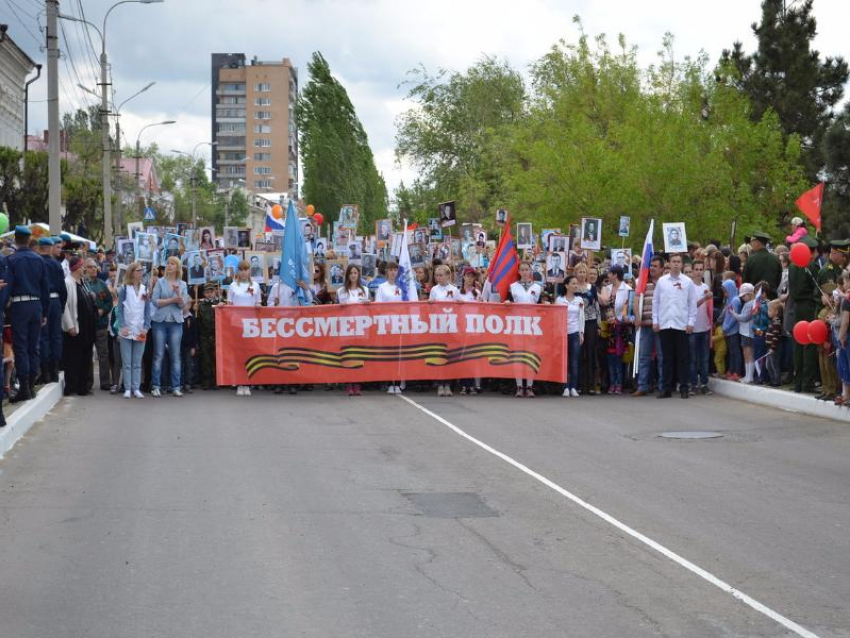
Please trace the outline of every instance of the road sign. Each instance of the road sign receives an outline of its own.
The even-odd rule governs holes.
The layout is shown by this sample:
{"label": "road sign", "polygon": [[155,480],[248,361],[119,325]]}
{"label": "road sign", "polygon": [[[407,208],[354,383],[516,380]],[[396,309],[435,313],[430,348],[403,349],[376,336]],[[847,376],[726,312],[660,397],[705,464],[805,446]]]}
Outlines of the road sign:
{"label": "road sign", "polygon": [[149,206],[144,208],[144,221],[154,221],[156,217],[155,212],[156,210]]}

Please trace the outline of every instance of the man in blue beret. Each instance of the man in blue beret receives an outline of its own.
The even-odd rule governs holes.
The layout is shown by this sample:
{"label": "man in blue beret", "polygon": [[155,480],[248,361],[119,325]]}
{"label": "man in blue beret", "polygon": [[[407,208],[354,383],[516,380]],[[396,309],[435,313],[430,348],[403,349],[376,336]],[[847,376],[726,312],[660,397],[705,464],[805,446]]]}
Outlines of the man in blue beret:
{"label": "man in blue beret", "polygon": [[17,251],[7,259],[7,272],[8,294],[11,304],[9,309],[16,372],[19,383],[19,392],[11,401],[15,403],[33,398],[36,378],[39,371],[39,345],[40,331],[49,311],[49,297],[47,268],[43,258],[34,252],[29,246],[32,236],[31,230],[25,226],[16,226],[14,238]]}
{"label": "man in blue beret", "polygon": [[[8,286],[6,282],[7,272],[7,259],[0,254],[0,327],[4,324],[5,316],[5,308],[8,301]],[[2,412],[3,384],[0,382],[0,429],[6,425],[5,417]]]}
{"label": "man in blue beret", "polygon": [[40,378],[42,383],[53,382],[58,382],[59,365],[61,360],[62,342],[62,334],[61,321],[67,299],[67,288],[64,281],[64,274],[61,266],[53,254],[55,242],[52,238],[41,238],[38,242],[38,250],[44,260],[47,269],[49,300],[46,324],[42,327],[40,335]]}

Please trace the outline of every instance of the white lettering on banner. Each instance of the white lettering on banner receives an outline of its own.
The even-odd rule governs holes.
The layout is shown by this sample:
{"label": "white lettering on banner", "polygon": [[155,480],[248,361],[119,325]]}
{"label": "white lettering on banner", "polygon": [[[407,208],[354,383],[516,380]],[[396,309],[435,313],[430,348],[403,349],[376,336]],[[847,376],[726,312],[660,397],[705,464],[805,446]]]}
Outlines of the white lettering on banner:
{"label": "white lettering on banner", "polygon": [[[417,314],[385,315],[365,315],[330,317],[267,317],[242,319],[242,338],[289,338],[297,335],[302,338],[319,337],[366,337],[373,329],[377,335],[438,334],[455,334],[459,332],[458,315],[447,313],[435,313],[424,319]],[[463,332],[470,334],[481,334],[529,336],[544,336],[540,316],[510,316],[467,314]]]}

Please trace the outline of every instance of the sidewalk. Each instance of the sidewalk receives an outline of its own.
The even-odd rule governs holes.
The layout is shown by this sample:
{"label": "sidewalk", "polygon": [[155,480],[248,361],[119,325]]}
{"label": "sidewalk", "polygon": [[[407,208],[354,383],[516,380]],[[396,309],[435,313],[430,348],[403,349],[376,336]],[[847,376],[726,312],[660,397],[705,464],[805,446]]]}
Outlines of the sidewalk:
{"label": "sidewalk", "polygon": [[813,395],[763,386],[752,385],[715,378],[710,378],[710,386],[716,394],[730,398],[807,415],[821,417],[839,421],[850,422],[850,408],[837,406],[831,401],[820,401],[815,399]]}
{"label": "sidewalk", "polygon": [[58,402],[62,397],[62,392],[64,375],[60,372],[60,379],[58,383],[52,383],[44,385],[38,390],[36,398],[14,406],[13,410],[8,409],[12,406],[5,405],[7,426],[0,428],[0,459],[29,431],[32,426],[46,415]]}

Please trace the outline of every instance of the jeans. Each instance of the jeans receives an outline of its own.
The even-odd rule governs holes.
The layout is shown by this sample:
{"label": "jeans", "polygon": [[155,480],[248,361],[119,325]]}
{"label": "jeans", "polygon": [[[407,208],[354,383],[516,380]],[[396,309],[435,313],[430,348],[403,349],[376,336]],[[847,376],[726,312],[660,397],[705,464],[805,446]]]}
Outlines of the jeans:
{"label": "jeans", "polygon": [[779,352],[775,350],[770,352],[769,352],[765,360],[765,369],[767,373],[769,383],[774,386],[778,386],[781,381],[781,369]]}
{"label": "jeans", "polygon": [[183,323],[171,322],[152,322],[153,340],[153,354],[151,388],[159,389],[161,385],[162,366],[165,353],[166,344],[168,344],[172,390],[179,390],[181,382],[181,346],[183,330]]}
{"label": "jeans", "polygon": [[123,372],[122,373],[124,390],[134,392],[140,390],[141,378],[141,365],[145,347],[145,342],[122,337],[118,337]]}
{"label": "jeans", "polygon": [[731,335],[726,335],[726,339],[728,352],[728,359],[727,372],[736,374],[743,375],[743,360],[740,334],[736,333]]}
{"label": "jeans", "polygon": [[623,366],[622,357],[614,353],[607,353],[606,357],[608,365],[609,387],[614,387],[622,385],[622,374]]}
{"label": "jeans", "polygon": [[689,370],[689,344],[688,335],[685,330],[681,330],[669,328],[660,330],[664,365],[663,386],[663,392],[671,392],[675,390],[678,382],[678,389],[683,392],[688,392]]}
{"label": "jeans", "polygon": [[580,351],[581,345],[580,332],[568,334],[567,339],[567,381],[566,388],[577,390],[579,375]]}
{"label": "jeans", "polygon": [[692,387],[704,386],[708,384],[709,362],[710,353],[709,346],[711,338],[711,331],[706,331],[702,332],[695,332],[690,335],[690,383]]}
{"label": "jeans", "polygon": [[183,354],[182,371],[183,369],[183,382],[181,383],[181,387],[187,387],[191,388],[196,382],[196,356],[192,356],[189,350],[185,350]]}
{"label": "jeans", "polygon": [[653,348],[655,352],[657,369],[657,387],[661,389],[663,378],[663,361],[660,338],[660,334],[653,331],[651,326],[642,326],[639,332],[640,346],[638,369],[638,390],[645,393],[649,392],[651,384],[653,364],[652,366]]}

